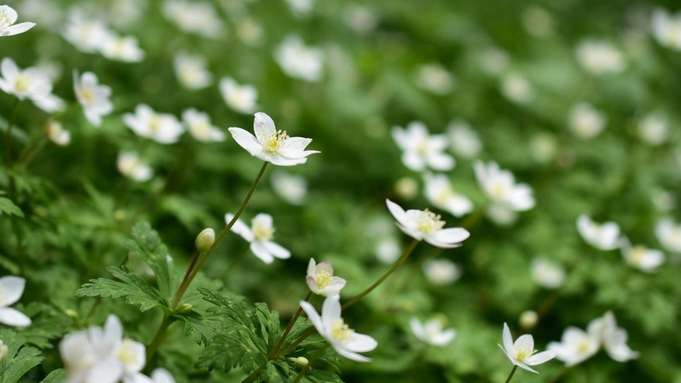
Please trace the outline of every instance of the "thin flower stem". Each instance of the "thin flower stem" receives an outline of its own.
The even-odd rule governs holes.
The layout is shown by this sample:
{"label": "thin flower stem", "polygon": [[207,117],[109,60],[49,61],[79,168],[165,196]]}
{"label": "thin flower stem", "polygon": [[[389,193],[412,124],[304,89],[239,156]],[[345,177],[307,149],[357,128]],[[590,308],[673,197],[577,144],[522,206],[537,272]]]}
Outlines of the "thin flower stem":
{"label": "thin flower stem", "polygon": [[[103,299],[103,297],[102,296],[98,296],[96,301],[95,302],[91,307],[85,317],[83,323],[85,325],[89,324],[89,322],[92,316]],[[126,264],[128,262],[129,258],[129,254],[123,258],[119,265],[119,268]]]}
{"label": "thin flower stem", "polygon": [[[187,281],[196,264],[197,261],[201,254],[201,252],[197,250],[194,254],[187,270],[180,285],[181,286],[187,283]],[[170,305],[170,309],[175,309],[179,303],[179,300],[178,295],[176,295]]]}
{"label": "thin flower stem", "polygon": [[6,131],[6,137],[5,141],[6,146],[5,153],[6,157],[6,161],[8,169],[12,169],[11,146],[11,134],[14,123],[15,116],[20,102],[20,98],[17,98],[12,108]]}
{"label": "thin flower stem", "polygon": [[[320,348],[320,349],[309,361],[308,365],[311,369],[312,363],[314,363],[330,346],[330,344],[328,344],[324,347]],[[307,368],[305,367],[301,369],[301,370],[293,382],[294,383],[298,383],[302,378],[305,375]]]}
{"label": "thin flower stem", "polygon": [[[290,321],[288,325],[282,334],[279,340],[275,346],[272,351],[268,356],[268,359],[271,360],[276,357],[278,352],[282,346],[293,326],[302,313],[302,308],[300,305],[298,309]],[[304,301],[307,302],[309,301],[312,295],[312,292],[309,292]]]}
{"label": "thin flower stem", "polygon": [[225,280],[231,273],[232,271],[236,269],[245,258],[248,253],[250,249],[250,246],[246,246],[244,249],[240,254],[232,263],[228,268],[220,277],[221,280]]}
{"label": "thin flower stem", "polygon": [[286,355],[292,351],[293,350],[303,341],[308,337],[313,334],[316,330],[313,326],[310,329],[303,334],[290,345],[285,349],[277,355],[277,357],[280,355]]}
{"label": "thin flower stem", "polygon": [[255,382],[259,375],[262,369],[262,366],[254,371],[241,382],[242,383],[250,383]]}
{"label": "thin flower stem", "polygon": [[511,380],[513,376],[516,371],[518,366],[516,365],[515,364],[510,374],[505,382],[505,383],[509,383]]}
{"label": "thin flower stem", "polygon": [[168,328],[170,325],[170,314],[165,314],[163,320],[152,341],[150,345],[146,351],[146,361],[145,366],[148,366],[151,360],[158,348],[164,341],[167,333]]}

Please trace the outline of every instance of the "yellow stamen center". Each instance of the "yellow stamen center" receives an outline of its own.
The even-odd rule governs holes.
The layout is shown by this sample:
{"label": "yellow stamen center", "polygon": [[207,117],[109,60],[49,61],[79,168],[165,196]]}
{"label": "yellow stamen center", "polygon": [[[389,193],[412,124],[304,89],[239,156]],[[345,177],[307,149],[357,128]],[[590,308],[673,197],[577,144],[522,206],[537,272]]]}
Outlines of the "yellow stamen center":
{"label": "yellow stamen center", "polygon": [[577,348],[577,352],[580,353],[584,353],[588,351],[589,349],[589,342],[585,341],[581,341]]}
{"label": "yellow stamen center", "polygon": [[30,87],[33,81],[31,77],[24,74],[25,73],[21,73],[16,76],[15,81],[15,89],[19,92],[27,92]]}
{"label": "yellow stamen center", "polygon": [[534,352],[536,352],[536,350],[533,351],[532,349],[526,346],[522,346],[518,347],[515,347],[515,356],[518,361],[521,362],[531,357]]}
{"label": "yellow stamen center", "polygon": [[347,324],[346,325],[341,317],[332,322],[330,334],[332,338],[341,342],[345,342],[351,339],[354,335],[354,330],[350,329]]}
{"label": "yellow stamen center", "polygon": [[641,263],[646,254],[647,250],[645,247],[641,246],[634,246],[629,253],[628,260],[630,264],[637,265]]}
{"label": "yellow stamen center", "polygon": [[442,229],[446,223],[441,220],[441,216],[434,213],[426,209],[426,210],[420,212],[419,216],[417,217],[416,224],[418,230],[422,232],[427,234],[431,234]]}
{"label": "yellow stamen center", "polygon": [[93,103],[95,102],[95,98],[92,92],[91,88],[84,88],[86,89],[82,89],[80,96],[81,100],[86,103]]}
{"label": "yellow stamen center", "polygon": [[252,230],[255,240],[264,241],[272,240],[275,229],[271,227],[267,227],[263,225],[258,222],[254,222]]}
{"label": "yellow stamen center", "polygon": [[279,151],[283,145],[285,141],[289,138],[286,131],[279,130],[272,134],[265,135],[264,139],[261,143],[265,151],[271,153],[275,153]]}
{"label": "yellow stamen center", "polygon": [[4,30],[5,28],[10,26],[11,24],[11,20],[6,12],[2,11],[4,12],[0,12],[0,31]]}
{"label": "yellow stamen center", "polygon": [[316,283],[318,288],[322,289],[330,285],[332,277],[332,276],[328,271],[324,270],[321,271],[316,273],[314,277]]}
{"label": "yellow stamen center", "polygon": [[159,116],[155,115],[151,117],[151,118],[149,121],[149,129],[153,132],[157,132],[160,128],[161,120]]}

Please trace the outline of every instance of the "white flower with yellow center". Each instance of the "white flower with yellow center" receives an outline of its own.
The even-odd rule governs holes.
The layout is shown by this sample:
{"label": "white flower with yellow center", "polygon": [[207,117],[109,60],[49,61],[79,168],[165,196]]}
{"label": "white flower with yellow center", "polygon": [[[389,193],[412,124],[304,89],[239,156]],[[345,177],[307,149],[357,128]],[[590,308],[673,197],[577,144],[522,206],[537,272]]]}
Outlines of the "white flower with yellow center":
{"label": "white flower with yellow center", "polygon": [[618,225],[613,222],[606,222],[602,224],[598,224],[591,220],[591,218],[583,214],[578,217],[577,222],[577,228],[580,235],[581,235],[585,242],[601,250],[613,250],[620,246],[620,230]]}
{"label": "white flower with yellow center", "polygon": [[460,217],[473,211],[473,205],[470,199],[463,195],[456,192],[453,188],[448,177],[442,174],[434,175],[427,172],[424,176],[425,186],[424,194],[430,203],[439,208],[447,211],[456,217]]}
{"label": "white flower with yellow center", "polygon": [[225,140],[226,136],[224,132],[211,124],[210,118],[207,113],[200,112],[193,108],[185,110],[182,114],[182,119],[190,134],[197,140],[204,142],[220,142]]}
{"label": "white flower with yellow center", "polygon": [[313,258],[311,258],[307,269],[306,282],[311,291],[315,294],[325,296],[339,295],[341,290],[346,285],[346,280],[342,278],[333,275],[333,268],[331,263],[327,261],[324,261],[317,264]]}
{"label": "white flower with yellow center", "polygon": [[468,158],[472,158],[478,155],[482,148],[482,143],[477,132],[472,128],[464,120],[454,120],[447,125],[447,136],[449,140],[449,144],[450,148],[455,155],[459,155]]}
{"label": "white flower with yellow center", "polygon": [[681,224],[677,224],[670,218],[664,218],[659,220],[655,226],[655,233],[658,240],[667,251],[678,253],[681,253]]}
{"label": "white flower with yellow center", "polygon": [[15,23],[18,17],[17,13],[14,9],[7,5],[0,5],[0,37],[5,36],[10,36],[22,33],[27,31],[37,24],[31,22],[27,22],[16,24]]}
{"label": "white flower with yellow center", "polygon": [[164,15],[181,29],[187,32],[193,33],[212,38],[220,38],[224,33],[225,27],[216,10],[212,3],[208,1],[168,0],[167,0],[163,3],[163,9]]}
{"label": "white flower with yellow center", "polygon": [[632,246],[627,238],[623,237],[619,242],[622,255],[627,265],[645,272],[654,272],[656,268],[660,266],[664,261],[665,256],[663,252],[654,249],[650,249],[642,245]]}
{"label": "white flower with yellow center", "polygon": [[452,75],[443,66],[437,63],[428,64],[422,65],[417,72],[416,77],[416,83],[421,89],[437,95],[445,95],[451,92],[456,83]]}
{"label": "white flower with yellow center", "polygon": [[184,87],[192,90],[205,88],[211,84],[213,80],[212,74],[206,69],[206,61],[202,56],[190,54],[183,52],[178,52],[173,59],[173,66],[175,74],[180,84]]}
{"label": "white flower with yellow center", "polygon": [[97,77],[93,72],[85,72],[79,77],[78,71],[74,70],[73,76],[74,80],[74,90],[78,101],[83,108],[84,113],[87,119],[93,126],[98,127],[101,125],[102,116],[109,114],[113,110],[113,106],[109,98],[111,94],[111,87],[104,85],[99,85]]}
{"label": "white flower with yellow center", "polygon": [[61,146],[65,146],[69,144],[71,140],[71,135],[69,131],[63,129],[62,124],[56,121],[49,121],[46,127],[46,133],[49,139],[55,144]]}
{"label": "white flower with yellow center", "polygon": [[450,343],[456,335],[456,331],[452,329],[443,330],[441,321],[437,319],[432,319],[424,323],[420,322],[417,318],[411,318],[409,324],[412,331],[418,339],[431,345],[440,346],[444,346]]}
{"label": "white flower with yellow center", "polygon": [[306,313],[313,324],[321,336],[328,341],[338,354],[353,361],[364,362],[370,361],[370,359],[357,353],[369,352],[377,347],[377,343],[375,339],[367,335],[357,333],[346,325],[341,316],[340,295],[326,297],[322,307],[321,317],[311,304],[301,300],[300,305]]}
{"label": "white flower with yellow center", "polygon": [[655,112],[647,115],[638,122],[637,129],[638,136],[647,144],[654,146],[658,146],[669,140],[669,128],[667,120],[660,112]]}
{"label": "white flower with yellow center", "polygon": [[87,16],[78,8],[74,8],[69,14],[66,26],[62,33],[63,37],[80,51],[86,53],[94,53],[100,50],[105,42],[109,40],[114,33],[113,31],[109,30],[103,21],[91,18]]}
{"label": "white flower with yellow center", "polygon": [[305,163],[307,160],[307,156],[321,152],[312,150],[304,150],[313,139],[298,137],[289,137],[286,131],[276,130],[274,122],[267,114],[260,112],[255,113],[254,128],[255,136],[242,128],[230,127],[229,130],[236,142],[253,156],[278,166],[292,166]]}
{"label": "white flower with yellow center", "polygon": [[152,178],[154,172],[148,164],[148,163],[139,158],[138,154],[135,152],[125,151],[121,151],[117,158],[117,167],[121,174],[134,180],[140,182],[144,182]]}
{"label": "white flower with yellow center", "polygon": [[0,89],[7,93],[15,96],[21,100],[28,98],[34,101],[47,97],[51,94],[52,88],[52,84],[48,74],[37,67],[32,67],[21,70],[11,58],[4,58],[0,64],[0,73],[3,75],[0,79]]}
{"label": "white flower with yellow center", "polygon": [[391,131],[392,136],[398,146],[403,152],[401,159],[404,165],[410,169],[419,172],[424,170],[428,167],[435,170],[446,171],[453,169],[455,165],[455,161],[453,157],[444,153],[444,149],[448,146],[448,139],[443,135],[430,135],[427,128],[423,122],[415,121],[408,124],[406,128],[397,127],[393,127]]}
{"label": "white flower with yellow center", "polygon": [[535,97],[535,93],[531,84],[524,76],[516,73],[512,73],[502,77],[500,86],[502,95],[510,101],[521,104],[525,104],[531,102]]}
{"label": "white flower with yellow center", "polygon": [[240,85],[233,79],[229,77],[225,77],[220,80],[219,88],[225,102],[230,108],[240,113],[249,114],[256,110],[256,102],[258,95],[257,89],[250,85]]}
{"label": "white flower with yellow center", "polygon": [[500,169],[497,163],[493,162],[486,164],[477,160],[474,164],[475,175],[479,183],[492,202],[512,211],[523,211],[531,209],[535,204],[532,188],[529,185],[521,183],[517,184],[513,175],[510,171]]}
{"label": "white flower with yellow center", "polygon": [[171,144],[177,142],[180,136],[184,131],[182,124],[178,121],[176,117],[170,114],[164,114],[158,113],[145,104],[138,104],[134,114],[129,113],[123,114],[123,120],[126,125],[134,131],[137,135],[149,138],[161,144]]}
{"label": "white flower with yellow center", "polygon": [[7,307],[17,302],[21,297],[23,293],[26,281],[24,278],[13,276],[0,277],[0,323],[10,326],[21,327],[28,327],[31,323],[31,319],[24,314],[15,309]]}
{"label": "white flower with yellow center", "polygon": [[594,355],[600,349],[600,340],[599,327],[593,325],[593,321],[586,332],[576,327],[569,327],[564,331],[560,342],[549,342],[547,349],[556,353],[556,359],[565,363],[566,367],[572,366],[582,362]]}
{"label": "white flower with yellow center", "polygon": [[141,62],[145,55],[144,51],[139,47],[136,37],[132,36],[117,36],[113,34],[109,34],[104,40],[99,48],[100,51],[104,57],[113,60],[125,62]]}
{"label": "white flower with yellow center", "polygon": [[627,331],[617,326],[616,320],[612,312],[608,311],[603,316],[592,321],[589,325],[589,331],[598,334],[601,344],[611,358],[620,362],[624,362],[639,358],[639,353],[633,350],[626,344],[628,336]]}
{"label": "white flower with yellow center", "polygon": [[[238,218],[231,229],[233,231],[250,243],[250,248],[253,253],[264,262],[268,264],[272,263],[275,257],[281,259],[288,259],[291,255],[290,251],[272,241],[275,230],[273,226],[273,219],[269,214],[261,213],[253,218],[251,227],[249,227]],[[227,223],[231,222],[234,216],[233,214],[229,213],[224,217]]]}
{"label": "white flower with yellow center", "polygon": [[553,351],[546,351],[536,354],[537,350],[534,349],[534,340],[532,335],[527,334],[521,335],[514,343],[508,325],[504,322],[503,337],[502,335],[503,345],[499,345],[499,346],[513,364],[521,368],[531,372],[538,373],[538,372],[529,367],[543,363],[553,359],[557,354]]}
{"label": "white flower with yellow center", "polygon": [[398,205],[390,200],[386,199],[386,203],[389,210],[397,222],[397,226],[406,234],[419,241],[424,240],[434,246],[442,248],[453,248],[461,246],[461,242],[468,238],[471,234],[463,228],[450,228],[444,229],[445,222],[440,219],[440,216],[427,210],[419,210],[411,209],[406,211]]}
{"label": "white flower with yellow center", "polygon": [[571,109],[568,120],[568,127],[574,135],[581,139],[590,139],[600,134],[605,127],[607,121],[605,116],[588,103],[579,103]]}
{"label": "white flower with yellow center", "polygon": [[677,13],[672,16],[666,9],[658,8],[653,12],[652,19],[652,34],[655,39],[661,45],[674,50],[681,50],[681,13]]}
{"label": "white flower with yellow center", "polygon": [[605,41],[592,39],[588,39],[579,43],[576,48],[575,52],[578,63],[588,72],[595,75],[599,75],[609,73],[618,73],[623,71],[626,67],[626,63],[623,56],[620,51],[616,49],[613,45]]}
{"label": "white flower with yellow center", "polygon": [[305,46],[301,38],[297,36],[288,36],[276,49],[274,53],[274,57],[276,61],[285,73],[291,77],[301,79],[310,82],[317,82],[321,80],[323,73],[324,57],[321,49]]}
{"label": "white flower with yellow center", "polygon": [[307,197],[308,188],[306,179],[302,176],[293,174],[290,174],[278,171],[273,173],[270,179],[270,183],[274,192],[280,197],[289,203],[296,205],[303,205]]}

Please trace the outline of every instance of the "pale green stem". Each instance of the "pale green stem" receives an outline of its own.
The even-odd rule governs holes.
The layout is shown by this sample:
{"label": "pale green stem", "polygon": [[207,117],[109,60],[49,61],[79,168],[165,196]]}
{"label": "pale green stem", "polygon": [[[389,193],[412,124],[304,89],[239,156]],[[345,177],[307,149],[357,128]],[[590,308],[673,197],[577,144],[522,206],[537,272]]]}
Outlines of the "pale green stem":
{"label": "pale green stem", "polygon": [[505,383],[509,383],[511,380],[513,376],[516,371],[518,366],[516,365],[515,364],[510,374],[505,382]]}

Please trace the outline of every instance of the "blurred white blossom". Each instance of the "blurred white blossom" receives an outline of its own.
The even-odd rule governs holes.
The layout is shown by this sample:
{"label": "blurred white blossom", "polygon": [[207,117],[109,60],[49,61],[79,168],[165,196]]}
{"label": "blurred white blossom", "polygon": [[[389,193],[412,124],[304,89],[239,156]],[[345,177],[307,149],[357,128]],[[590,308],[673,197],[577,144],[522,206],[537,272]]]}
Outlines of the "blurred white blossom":
{"label": "blurred white blossom", "polygon": [[21,100],[28,98],[35,102],[50,95],[52,90],[52,84],[49,77],[44,71],[37,67],[31,67],[21,70],[11,58],[5,57],[0,64],[0,72],[3,76],[0,79],[0,89],[7,93],[15,96]]}
{"label": "blurred white blossom", "polygon": [[475,175],[480,185],[493,203],[514,211],[523,211],[531,209],[535,204],[532,188],[528,185],[523,183],[516,183],[513,173],[507,170],[501,170],[496,162],[490,162],[486,164],[481,161],[476,161],[474,164]]}
{"label": "blurred white blossom", "polygon": [[273,191],[281,198],[290,203],[296,205],[302,205],[305,201],[307,197],[307,181],[303,176],[295,175],[279,171],[273,173],[270,180]]}
{"label": "blurred white blossom", "polygon": [[681,50],[681,12],[672,15],[666,9],[658,8],[653,11],[651,23],[652,35],[659,44],[665,47],[675,50]]}
{"label": "blurred white blossom", "polygon": [[391,133],[398,146],[403,152],[402,157],[402,161],[405,166],[410,169],[419,172],[424,170],[428,167],[435,170],[446,171],[453,169],[455,165],[455,161],[453,157],[444,153],[444,149],[448,146],[448,139],[443,135],[430,135],[426,126],[421,121],[415,121],[408,124],[406,128],[396,127],[392,128]]}
{"label": "blurred white blossom", "polygon": [[609,73],[618,73],[623,71],[626,67],[626,63],[622,53],[607,41],[594,39],[587,39],[580,42],[575,49],[576,58],[581,67],[591,74],[598,75]]}
{"label": "blurred white blossom", "polygon": [[20,299],[23,294],[26,282],[24,278],[16,276],[5,276],[0,278],[0,323],[8,326],[21,327],[25,327],[30,326],[32,322],[30,318],[21,312],[8,306],[15,304]]}
{"label": "blurred white blossom", "polygon": [[138,135],[144,137],[149,138],[161,144],[171,144],[177,142],[184,129],[182,125],[174,115],[158,113],[145,104],[138,104],[134,114],[128,113],[123,115],[123,122]]}
{"label": "blurred white blossom", "polygon": [[482,148],[482,143],[478,133],[465,122],[462,120],[452,120],[447,127],[447,136],[450,142],[450,148],[454,154],[467,158],[473,158],[477,156]]}
{"label": "blurred white blossom", "polygon": [[220,80],[219,87],[220,91],[225,102],[228,106],[239,113],[250,114],[256,110],[256,105],[258,94],[256,88],[251,85],[240,85],[233,79],[229,77],[225,77]]}
{"label": "blurred white blossom", "polygon": [[68,15],[68,20],[62,34],[63,37],[72,44],[80,51],[86,53],[94,53],[102,49],[104,43],[110,41],[114,33],[108,29],[105,23],[101,20],[94,18],[87,17],[79,8],[73,8]]}
{"label": "blurred white blossom", "polygon": [[556,157],[559,148],[558,140],[552,133],[541,132],[534,135],[529,142],[531,156],[538,162],[543,163],[548,163]]}
{"label": "blurred white blossom", "polygon": [[413,199],[417,196],[419,189],[419,185],[417,181],[414,177],[405,176],[398,179],[395,183],[393,188],[396,194],[400,197],[407,200]]}
{"label": "blurred white blossom", "polygon": [[324,58],[322,50],[318,48],[305,46],[300,36],[290,35],[275,49],[274,58],[285,73],[290,76],[296,78],[311,82],[317,82],[321,80],[323,73]]}
{"label": "blurred white blossom", "polygon": [[447,259],[431,259],[423,263],[423,272],[427,279],[434,285],[448,285],[458,280],[462,274],[461,268],[453,262]]}
{"label": "blurred white blossom", "polygon": [[560,342],[549,342],[547,349],[556,352],[556,359],[564,362],[567,367],[575,365],[584,361],[594,355],[600,348],[600,326],[595,320],[589,326],[586,332],[576,327],[569,327],[564,331]]}
{"label": "blurred white blossom", "polygon": [[579,138],[584,139],[590,139],[600,134],[605,127],[606,123],[606,117],[591,105],[587,103],[579,103],[571,109],[568,120],[568,126],[572,133]]}
{"label": "blurred white blossom", "polygon": [[[250,250],[260,259],[267,264],[272,263],[275,258],[284,259],[290,258],[291,252],[276,243],[272,241],[275,230],[273,226],[273,220],[270,214],[260,213],[253,218],[251,228],[238,218],[230,230],[239,235],[248,242],[250,243]],[[232,213],[227,213],[224,220],[228,223],[235,217]]]}
{"label": "blurred white blossom", "polygon": [[415,336],[420,340],[431,345],[438,346],[444,346],[450,343],[456,335],[456,331],[453,329],[448,329],[444,330],[442,327],[442,322],[436,318],[423,323],[414,317],[409,320],[410,327]]}
{"label": "blurred white blossom", "polygon": [[203,112],[200,112],[194,108],[189,108],[191,109],[184,110],[182,114],[182,120],[190,134],[198,141],[207,142],[220,142],[226,139],[225,133],[217,127],[212,125],[209,115]]}
{"label": "blurred white blossom", "polygon": [[69,131],[65,130],[60,122],[56,121],[51,121],[47,123],[46,129],[46,133],[49,139],[55,144],[61,146],[66,146],[70,144],[71,139],[71,135]]}
{"label": "blurred white blossom", "polygon": [[538,38],[546,38],[551,37],[554,33],[555,28],[554,26],[555,22],[551,14],[545,9],[534,5],[532,5],[525,8],[522,13],[522,24],[527,33]]}
{"label": "blurred white blossom", "polygon": [[206,60],[201,56],[191,54],[181,51],[174,56],[173,63],[174,72],[179,81],[182,86],[188,89],[201,89],[209,86],[212,82],[212,75],[206,68]]}
{"label": "blurred white blossom", "polygon": [[51,0],[23,0],[17,7],[21,14],[31,20],[35,21],[40,28],[47,28],[54,31],[62,22],[62,8],[58,3]]}
{"label": "blurred white blossom", "polygon": [[139,156],[136,152],[128,151],[122,151],[118,154],[117,161],[117,167],[121,174],[134,180],[140,182],[145,182],[152,178],[153,174],[153,171],[150,166],[146,162],[139,158]]}
{"label": "blurred white blossom", "polygon": [[589,216],[583,214],[578,217],[577,222],[577,230],[585,242],[601,250],[612,250],[619,247],[620,233],[619,226],[613,222],[606,222],[600,225],[591,220]]}
{"label": "blurred white blossom", "polygon": [[632,350],[627,344],[627,331],[617,326],[616,320],[614,315],[610,310],[601,318],[597,318],[589,324],[589,330],[599,334],[601,344],[611,358],[620,362],[625,362],[639,357],[639,353]]}
{"label": "blurred white blossom", "polygon": [[486,216],[495,224],[499,226],[506,227],[512,226],[516,222],[518,218],[518,213],[515,211],[498,204],[492,204],[488,206],[485,212]]}
{"label": "blurred white blossom", "polygon": [[529,81],[523,76],[516,73],[505,75],[501,80],[501,92],[504,97],[513,102],[521,104],[525,104],[531,102],[535,97],[534,91]]}
{"label": "blurred white blossom", "polygon": [[236,30],[236,34],[240,41],[244,44],[250,46],[259,46],[263,39],[264,34],[263,29],[260,23],[256,20],[252,18],[248,17],[247,18],[243,18],[238,21],[235,26]]}
{"label": "blurred white blossom", "polygon": [[66,103],[64,100],[52,93],[50,93],[45,96],[37,99],[33,99],[33,103],[39,108],[47,113],[51,113],[60,112],[66,109]]}
{"label": "blurred white blossom", "polygon": [[224,24],[211,2],[205,1],[173,0],[166,0],[163,5],[163,12],[166,17],[184,31],[212,38],[218,38],[222,36],[225,30]]}
{"label": "blurred white blossom", "polygon": [[658,146],[666,142],[669,138],[669,130],[667,120],[661,113],[657,112],[658,113],[651,113],[647,115],[638,122],[637,129],[638,134],[642,141],[652,146]]}
{"label": "blurred white blossom", "polygon": [[377,14],[367,7],[360,4],[347,4],[343,13],[343,20],[346,26],[347,26],[354,31],[361,34],[365,34],[375,30],[378,24],[378,18]]}
{"label": "blurred white blossom", "polygon": [[113,60],[125,62],[141,62],[145,55],[144,51],[139,47],[137,39],[133,36],[118,36],[114,34],[108,34],[104,39],[99,49],[104,57]]}
{"label": "blurred white blossom", "polygon": [[429,202],[435,206],[450,213],[456,217],[460,217],[473,211],[473,204],[470,199],[454,190],[448,177],[443,174],[436,174],[426,173],[424,175],[425,189],[424,193]]}
{"label": "blurred white blossom", "polygon": [[399,258],[401,251],[400,242],[394,237],[390,236],[386,236],[378,241],[375,247],[374,251],[378,260],[385,264],[392,264]]}
{"label": "blurred white blossom", "polygon": [[536,284],[548,289],[555,289],[561,286],[565,278],[565,270],[561,265],[546,258],[541,256],[533,259],[530,268],[530,273]]}
{"label": "blurred white blossom", "polygon": [[499,75],[506,71],[510,64],[510,60],[509,56],[507,52],[498,48],[491,47],[482,51],[479,59],[481,63],[483,68],[490,74],[495,75]]}
{"label": "blurred white blossom", "polygon": [[681,253],[681,224],[676,224],[670,217],[659,219],[655,226],[655,234],[658,240],[667,251],[677,253]]}
{"label": "blurred white blossom", "polygon": [[295,17],[300,18],[305,18],[309,16],[312,11],[314,3],[314,0],[285,0],[286,3],[291,11]]}
{"label": "blurred white blossom", "polygon": [[632,246],[627,238],[624,237],[620,239],[620,249],[626,264],[645,272],[654,272],[664,261],[665,257],[664,253],[659,250],[654,249],[650,249],[645,246],[641,245]]}
{"label": "blurred white blossom", "polygon": [[74,90],[77,100],[83,108],[83,111],[87,119],[93,126],[98,127],[101,125],[102,117],[112,112],[113,106],[109,98],[111,95],[111,87],[99,84],[97,76],[91,72],[84,72],[81,77],[75,69],[73,75],[74,86]]}
{"label": "blurred white blossom", "polygon": [[446,70],[443,66],[437,63],[431,63],[420,66],[416,75],[416,84],[422,89],[437,95],[444,95],[450,93],[456,83],[454,78],[450,72]]}

